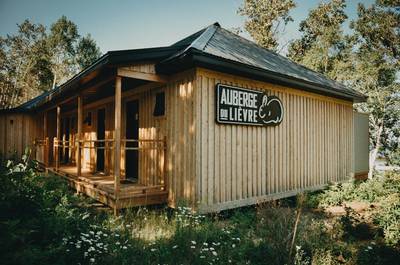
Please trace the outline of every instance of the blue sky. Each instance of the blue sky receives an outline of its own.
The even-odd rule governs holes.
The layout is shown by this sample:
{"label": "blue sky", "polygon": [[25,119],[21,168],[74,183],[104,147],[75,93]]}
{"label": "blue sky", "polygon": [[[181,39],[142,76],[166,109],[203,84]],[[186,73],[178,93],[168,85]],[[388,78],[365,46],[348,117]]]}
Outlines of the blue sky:
{"label": "blue sky", "polygon": [[[242,4],[242,0],[155,0],[130,1],[126,0],[111,1],[103,0],[34,0],[0,0],[0,36],[16,32],[17,28],[16,24],[27,18],[36,23],[41,23],[48,26],[64,14],[77,24],[81,34],[90,33],[97,42],[103,53],[110,50],[129,49],[169,45],[186,36],[204,27],[217,21],[225,28],[230,28],[243,26],[244,18],[237,14],[238,7]],[[297,6],[291,13],[295,21],[287,27],[287,31],[283,39],[288,40],[299,36],[298,23],[306,17],[309,10],[316,6],[320,1],[316,0],[296,0]],[[361,1],[367,5],[371,4],[374,0],[347,0],[346,12],[351,19],[356,17],[357,3]]]}

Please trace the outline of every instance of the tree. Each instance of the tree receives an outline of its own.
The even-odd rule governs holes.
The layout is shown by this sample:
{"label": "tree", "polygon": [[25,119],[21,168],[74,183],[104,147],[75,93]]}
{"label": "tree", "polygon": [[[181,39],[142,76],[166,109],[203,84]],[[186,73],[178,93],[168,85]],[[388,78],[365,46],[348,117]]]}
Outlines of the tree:
{"label": "tree", "polygon": [[333,78],[336,78],[330,74],[336,70],[334,68],[337,61],[341,61],[341,57],[342,52],[348,52],[346,44],[352,40],[344,38],[342,30],[342,24],[348,18],[343,9],[346,7],[344,0],[331,0],[330,2],[320,3],[315,9],[311,10],[307,18],[300,23],[300,31],[302,34],[301,38],[292,42],[289,47],[288,53],[288,57],[295,61],[308,67],[316,71],[327,75]]}
{"label": "tree", "polygon": [[278,45],[279,34],[284,32],[285,27],[289,22],[293,20],[289,13],[290,10],[296,6],[293,0],[245,0],[243,6],[239,8],[238,13],[243,16],[247,17],[245,24],[245,29],[257,43],[263,47],[274,51],[278,51]]}
{"label": "tree", "polygon": [[57,84],[67,80],[71,75],[76,72],[74,59],[75,57],[75,45],[79,37],[78,30],[77,26],[73,22],[69,20],[64,16],[63,16],[51,25],[50,32],[48,40],[48,44],[51,55],[51,67],[53,75],[53,83],[52,87],[55,88]]}
{"label": "tree", "polygon": [[399,163],[400,159],[399,143],[400,137],[400,108],[399,104],[400,92],[399,86],[400,24],[400,8],[398,0],[378,0],[368,8],[359,3],[357,19],[350,24],[353,31],[348,35],[343,34],[342,27],[347,17],[344,11],[345,5],[345,0],[332,0],[320,4],[310,12],[307,18],[299,24],[302,37],[292,42],[289,48],[288,55],[291,59],[331,78],[342,82],[348,86],[362,92],[368,96],[368,102],[355,105],[358,110],[370,113],[370,171],[372,175],[378,153],[385,155],[391,163]]}
{"label": "tree", "polygon": [[0,37],[0,108],[9,108],[14,107],[65,81],[80,70],[89,65],[100,56],[100,52],[95,42],[89,35],[81,38],[78,33],[78,27],[64,16],[51,25],[50,31],[47,32],[45,26],[38,24],[34,24],[27,20],[18,25],[18,32],[14,35],[8,35],[4,38]]}
{"label": "tree", "polygon": [[43,63],[47,60],[47,53],[45,47],[45,41],[46,37],[45,28],[39,24],[33,24],[26,19],[23,23],[18,25],[18,33],[14,36],[9,35],[5,38],[0,39],[0,85],[1,91],[0,108],[8,108],[17,105],[35,96],[48,85],[49,71]]}
{"label": "tree", "polygon": [[387,149],[383,151],[388,157],[391,152],[398,152],[398,145],[392,145],[386,137],[395,135],[396,125],[399,121],[400,117],[400,108],[399,104],[400,86],[398,78],[396,76],[399,72],[400,65],[399,61],[400,51],[400,10],[396,1],[384,0],[378,0],[371,7],[367,8],[362,4],[358,5],[358,18],[351,23],[351,27],[355,32],[357,42],[354,59],[354,73],[350,78],[355,88],[369,96],[368,101],[358,106],[359,109],[366,111],[370,113],[370,144],[371,148],[370,157],[370,174],[373,173],[375,160],[382,147],[391,148],[396,148],[393,150]]}
{"label": "tree", "polygon": [[81,70],[82,70],[87,67],[96,60],[100,57],[100,51],[95,42],[91,37],[89,33],[86,37],[82,37],[79,41],[79,42],[76,48],[76,62]]}

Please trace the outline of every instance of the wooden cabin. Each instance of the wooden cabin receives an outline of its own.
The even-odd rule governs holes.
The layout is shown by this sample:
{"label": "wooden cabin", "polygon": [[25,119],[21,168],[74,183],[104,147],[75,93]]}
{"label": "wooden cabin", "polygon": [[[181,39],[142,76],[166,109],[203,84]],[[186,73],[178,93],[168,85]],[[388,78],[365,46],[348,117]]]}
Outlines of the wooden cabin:
{"label": "wooden cabin", "polygon": [[[168,47],[115,51],[108,52],[86,69],[62,85],[12,110],[5,110],[0,113],[0,147],[2,153],[8,155],[14,152],[20,155],[26,147],[32,148],[32,155],[47,170],[66,178],[74,188],[116,209],[140,205],[165,204],[174,207],[180,202],[185,202],[202,212],[217,211],[295,195],[302,191],[319,189],[331,182],[337,182],[368,173],[368,167],[358,167],[363,172],[355,172],[355,161],[366,164],[364,157],[355,160],[355,113],[353,103],[366,101],[364,95],[280,56],[222,28],[216,23]],[[363,138],[368,137],[368,123],[358,123],[357,131],[364,131]]]}

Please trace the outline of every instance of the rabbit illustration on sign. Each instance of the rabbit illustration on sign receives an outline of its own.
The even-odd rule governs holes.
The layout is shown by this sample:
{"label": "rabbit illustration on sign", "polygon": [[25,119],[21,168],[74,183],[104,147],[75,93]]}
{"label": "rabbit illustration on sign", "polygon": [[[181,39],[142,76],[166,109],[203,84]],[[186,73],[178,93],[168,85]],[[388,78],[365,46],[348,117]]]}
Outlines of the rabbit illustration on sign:
{"label": "rabbit illustration on sign", "polygon": [[283,117],[283,107],[281,102],[278,97],[272,96],[263,95],[261,107],[260,105],[259,110],[259,116],[261,120],[264,124],[277,125],[282,121]]}

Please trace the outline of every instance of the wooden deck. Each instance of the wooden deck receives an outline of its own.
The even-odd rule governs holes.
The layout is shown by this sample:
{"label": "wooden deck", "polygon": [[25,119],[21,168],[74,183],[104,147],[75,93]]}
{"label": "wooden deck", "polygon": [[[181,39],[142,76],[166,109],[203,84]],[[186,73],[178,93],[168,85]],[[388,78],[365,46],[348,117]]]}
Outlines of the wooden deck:
{"label": "wooden deck", "polygon": [[78,178],[76,166],[62,166],[57,169],[53,167],[45,168],[50,172],[63,177],[67,180],[70,186],[77,190],[77,192],[82,193],[90,197],[115,209],[127,208],[137,206],[157,204],[162,204],[167,202],[168,194],[164,185],[148,186],[136,183],[131,183],[127,181],[121,181],[120,190],[117,197],[115,196],[114,183],[114,177],[111,175],[106,175],[98,173],[94,174],[86,170],[82,170],[81,174]]}

